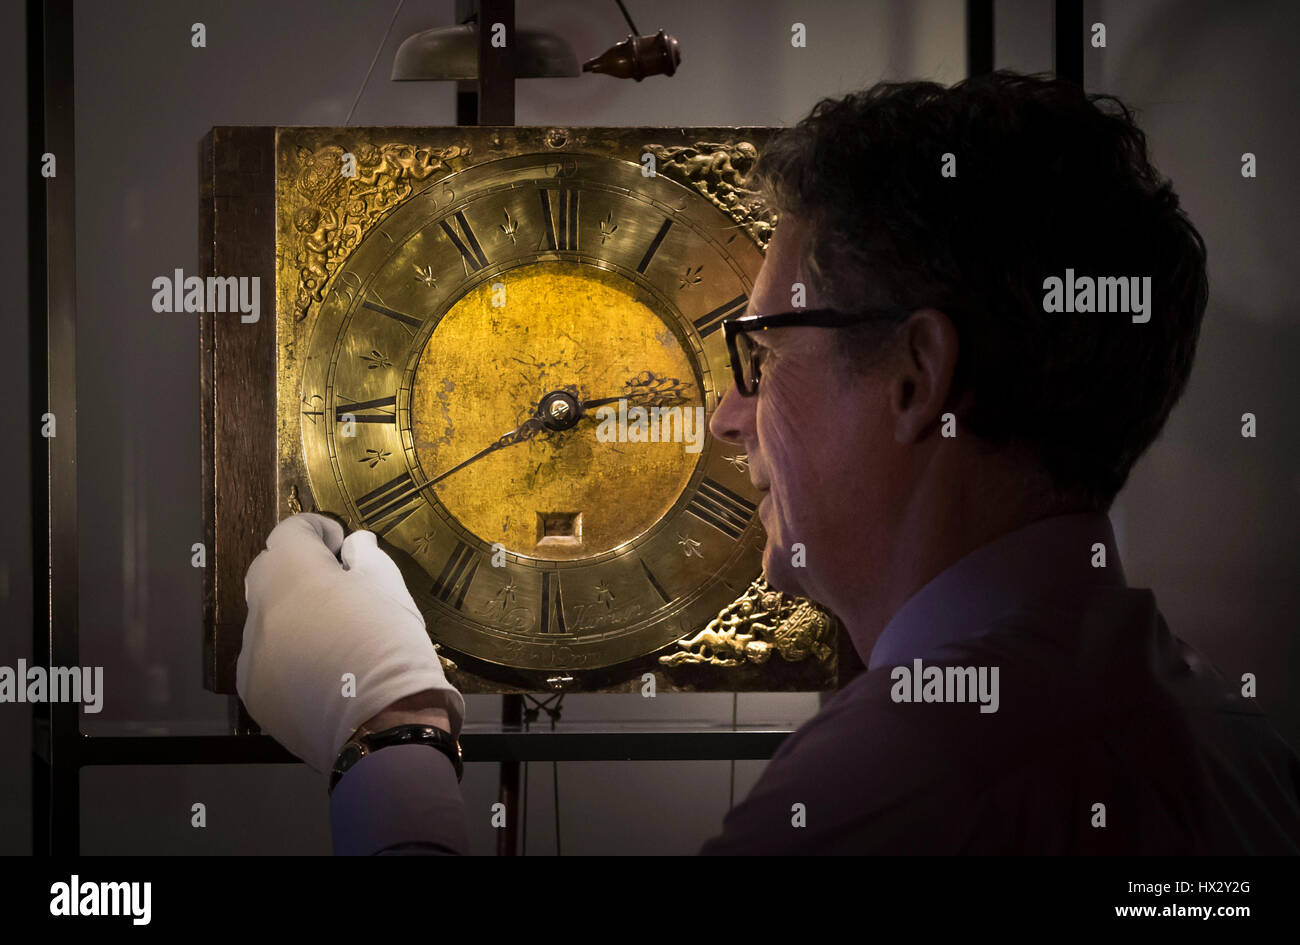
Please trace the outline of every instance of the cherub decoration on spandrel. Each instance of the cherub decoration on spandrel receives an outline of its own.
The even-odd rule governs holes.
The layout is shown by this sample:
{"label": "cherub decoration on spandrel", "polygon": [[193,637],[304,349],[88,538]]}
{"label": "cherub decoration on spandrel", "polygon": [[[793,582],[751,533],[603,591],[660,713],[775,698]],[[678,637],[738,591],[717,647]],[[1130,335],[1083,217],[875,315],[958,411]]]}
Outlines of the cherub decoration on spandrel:
{"label": "cherub decoration on spandrel", "polygon": [[727,607],[701,631],[677,641],[680,650],[660,657],[660,663],[669,666],[700,663],[731,667],[747,662],[764,664],[775,649],[786,661],[795,662],[812,655],[821,660],[828,659],[832,652],[829,640],[833,626],[829,616],[806,600],[788,599],[779,592],[772,590],[761,575],[750,586],[744,595]]}

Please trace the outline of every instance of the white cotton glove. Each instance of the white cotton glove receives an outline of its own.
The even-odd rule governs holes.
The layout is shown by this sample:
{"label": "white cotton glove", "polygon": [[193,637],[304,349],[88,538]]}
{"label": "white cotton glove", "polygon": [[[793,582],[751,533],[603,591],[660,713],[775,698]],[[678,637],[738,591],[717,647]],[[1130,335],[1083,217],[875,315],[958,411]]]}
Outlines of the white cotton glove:
{"label": "white cotton glove", "polygon": [[[302,513],[283,520],[269,535],[266,548],[251,564],[244,580],[249,611],[237,664],[236,688],[249,713],[265,731],[318,772],[329,772],[341,748],[358,726],[398,700],[428,690],[445,690],[452,736],[459,736],[465,713],[463,696],[448,682],[422,619],[393,560],[377,546],[375,533],[358,530],[344,539],[340,523],[319,514]],[[355,675],[355,696],[343,695],[345,673]]]}

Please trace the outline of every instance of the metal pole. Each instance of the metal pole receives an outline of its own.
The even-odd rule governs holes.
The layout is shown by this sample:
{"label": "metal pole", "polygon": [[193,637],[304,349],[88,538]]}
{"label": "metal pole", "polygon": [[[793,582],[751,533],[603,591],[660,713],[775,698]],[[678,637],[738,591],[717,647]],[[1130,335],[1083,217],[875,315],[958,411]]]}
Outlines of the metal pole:
{"label": "metal pole", "polygon": [[[457,83],[457,125],[513,125],[515,121],[514,64],[513,53],[515,38],[515,0],[457,0],[456,21],[461,24],[475,18],[478,41],[478,80]],[[505,806],[506,824],[498,836],[498,855],[512,856],[518,853],[517,823],[520,809],[520,762],[504,760],[501,764],[498,799]],[[523,702],[521,695],[504,694],[502,698],[502,726],[521,726]],[[499,22],[504,28],[505,45],[493,47],[492,40]]]}
{"label": "metal pole", "polygon": [[993,71],[995,58],[993,0],[967,0],[966,9],[966,36],[968,71],[968,76],[976,76]]}
{"label": "metal pole", "polygon": [[[478,57],[478,125],[513,125],[515,121],[515,0],[479,0]],[[494,37],[504,36],[504,45],[493,45]]]}
{"label": "metal pole", "polygon": [[1082,0],[1055,0],[1054,38],[1054,70],[1059,77],[1072,80],[1081,86],[1084,84],[1084,39],[1086,33]]}
{"label": "metal pole", "polygon": [[[33,659],[45,667],[79,665],[76,454],[76,318],[73,10],[71,0],[29,0],[27,7],[29,146],[33,154],[54,154],[57,174],[48,180],[40,175],[36,161],[31,165],[29,189],[30,315],[33,434]],[[79,853],[79,705],[67,702],[33,704],[33,852],[38,855]],[[43,435],[45,413],[53,415],[54,436]]]}

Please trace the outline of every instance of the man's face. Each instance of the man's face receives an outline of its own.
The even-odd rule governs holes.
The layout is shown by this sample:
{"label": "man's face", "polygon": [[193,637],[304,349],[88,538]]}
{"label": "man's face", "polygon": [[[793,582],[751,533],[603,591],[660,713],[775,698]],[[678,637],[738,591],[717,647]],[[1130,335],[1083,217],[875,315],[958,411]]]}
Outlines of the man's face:
{"label": "man's face", "polygon": [[[750,337],[761,350],[761,378],[756,396],[743,398],[732,386],[711,419],[709,428],[715,437],[739,444],[748,455],[751,481],[765,492],[758,511],[768,536],[762,563],[769,582],[776,589],[812,598],[834,609],[836,598],[862,591],[886,553],[891,499],[899,482],[905,457],[888,421],[883,378],[849,374],[837,350],[837,330],[811,327],[787,327],[752,333]],[[801,264],[805,230],[800,223],[787,217],[776,229],[754,288],[749,314],[791,311],[792,284],[806,281]],[[807,309],[823,305],[808,286]]]}

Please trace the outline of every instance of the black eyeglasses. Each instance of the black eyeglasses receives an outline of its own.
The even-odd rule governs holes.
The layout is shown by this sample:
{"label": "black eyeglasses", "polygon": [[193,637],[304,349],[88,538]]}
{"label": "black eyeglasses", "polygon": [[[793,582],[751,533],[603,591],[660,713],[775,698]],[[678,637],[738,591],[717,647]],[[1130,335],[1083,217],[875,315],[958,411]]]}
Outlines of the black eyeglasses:
{"label": "black eyeglasses", "polygon": [[841,328],[876,320],[903,321],[909,313],[906,309],[896,307],[855,312],[846,312],[830,309],[813,309],[761,315],[745,315],[724,320],[723,327],[737,389],[743,397],[754,396],[761,376],[760,367],[761,346],[753,344],[748,337],[748,333],[766,329],[801,325],[812,327]]}

